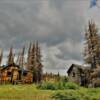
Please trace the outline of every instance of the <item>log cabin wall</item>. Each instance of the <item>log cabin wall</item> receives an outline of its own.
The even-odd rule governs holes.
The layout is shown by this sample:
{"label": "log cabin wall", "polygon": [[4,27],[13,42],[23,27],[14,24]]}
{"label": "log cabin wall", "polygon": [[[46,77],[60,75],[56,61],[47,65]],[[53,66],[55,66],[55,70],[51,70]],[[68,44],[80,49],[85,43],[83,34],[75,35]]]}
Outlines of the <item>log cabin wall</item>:
{"label": "log cabin wall", "polygon": [[88,87],[88,85],[89,85],[91,81],[91,77],[90,72],[91,74],[91,68],[90,67],[86,67],[75,64],[72,64],[68,70],[67,72],[68,74],[68,78],[70,82],[73,82],[79,84],[79,85]]}
{"label": "log cabin wall", "polygon": [[81,84],[81,81],[80,72],[77,67],[74,67],[72,71],[68,74],[69,77],[68,78],[70,82],[74,82],[80,84]]}
{"label": "log cabin wall", "polygon": [[83,72],[82,73],[83,70],[80,65],[72,64],[68,70],[67,72],[68,74],[68,79],[70,82],[74,82],[81,85]]}
{"label": "log cabin wall", "polygon": [[33,82],[33,75],[31,71],[27,71],[25,72],[24,72],[21,78],[21,80],[23,84],[28,83],[29,83],[29,84]]}
{"label": "log cabin wall", "polygon": [[25,71],[23,72],[20,68],[19,66],[15,65],[11,65],[7,66],[1,69],[0,72],[0,83],[3,84],[11,83],[16,84],[20,82],[25,84],[26,83],[32,83],[33,81],[33,73],[30,71]]}
{"label": "log cabin wall", "polygon": [[0,83],[8,83],[12,82],[16,80],[18,80],[19,76],[19,68],[15,66],[8,66],[4,68],[1,70],[1,77],[0,75],[1,79],[0,77],[1,81],[0,79],[1,82]]}

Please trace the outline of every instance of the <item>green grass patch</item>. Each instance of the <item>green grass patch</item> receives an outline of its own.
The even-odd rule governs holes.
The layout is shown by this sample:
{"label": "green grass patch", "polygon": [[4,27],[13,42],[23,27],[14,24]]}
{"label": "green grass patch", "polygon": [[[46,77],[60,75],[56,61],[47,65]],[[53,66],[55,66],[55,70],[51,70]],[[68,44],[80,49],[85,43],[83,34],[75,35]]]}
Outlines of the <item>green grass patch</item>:
{"label": "green grass patch", "polygon": [[100,100],[100,88],[94,88],[96,89],[90,88],[81,88],[78,90],[71,90],[63,91],[59,91],[55,93],[54,92],[51,96],[52,99],[57,100]]}
{"label": "green grass patch", "polygon": [[[100,100],[100,88],[84,88],[80,87],[77,89],[61,89],[57,90],[59,89],[54,90],[48,89],[49,90],[45,89],[38,89],[36,84],[31,84],[29,85],[0,85],[0,100]],[[61,83],[59,87],[62,87]]]}
{"label": "green grass patch", "polygon": [[52,83],[48,82],[44,82],[40,84],[36,87],[39,89],[48,90],[59,90],[72,89],[79,89],[80,86],[76,85],[78,84],[67,82],[62,82]]}

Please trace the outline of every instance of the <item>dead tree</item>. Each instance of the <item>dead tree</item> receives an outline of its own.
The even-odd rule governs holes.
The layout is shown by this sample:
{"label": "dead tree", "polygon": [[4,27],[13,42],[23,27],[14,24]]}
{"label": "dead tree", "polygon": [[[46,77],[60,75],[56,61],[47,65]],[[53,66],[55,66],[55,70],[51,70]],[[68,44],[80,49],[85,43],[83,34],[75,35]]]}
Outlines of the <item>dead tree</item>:
{"label": "dead tree", "polygon": [[25,50],[25,46],[24,46],[20,54],[19,60],[19,64],[22,68],[24,64],[24,58]]}
{"label": "dead tree", "polygon": [[20,54],[21,50],[20,52],[19,50],[18,55],[16,60],[16,64],[19,65]]}
{"label": "dead tree", "polygon": [[40,82],[42,75],[42,69],[41,58],[40,49],[38,45],[38,41],[37,43],[30,44],[29,48],[28,53],[27,61],[29,70],[31,70],[33,73],[33,82]]}
{"label": "dead tree", "polygon": [[27,62],[27,69],[30,70],[31,70],[31,57],[32,49],[32,45],[30,41],[29,49],[28,49]]}
{"label": "dead tree", "polygon": [[3,53],[1,49],[0,58],[0,66],[1,66],[3,55]]}
{"label": "dead tree", "polygon": [[7,64],[8,65],[14,64],[14,59],[13,48],[11,47],[9,52]]}
{"label": "dead tree", "polygon": [[99,41],[100,37],[98,34],[98,29],[96,27],[95,23],[94,23],[91,21],[89,21],[88,29],[86,30],[85,35],[85,41],[86,39],[85,43],[84,58],[84,59],[86,63],[91,65],[92,68],[96,68],[98,65],[99,63],[100,65],[100,45]]}
{"label": "dead tree", "polygon": [[37,80],[40,82],[42,78],[42,66],[43,68],[41,57],[41,52],[40,48],[38,44],[38,42],[37,40],[36,47],[36,55],[37,67],[37,71],[38,75]]}

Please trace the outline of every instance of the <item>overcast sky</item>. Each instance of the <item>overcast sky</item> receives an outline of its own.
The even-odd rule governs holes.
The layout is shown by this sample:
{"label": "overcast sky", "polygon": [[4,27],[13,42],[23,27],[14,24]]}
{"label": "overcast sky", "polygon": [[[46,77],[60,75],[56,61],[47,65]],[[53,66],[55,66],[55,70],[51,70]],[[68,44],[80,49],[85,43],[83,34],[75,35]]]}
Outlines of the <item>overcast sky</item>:
{"label": "overcast sky", "polygon": [[[3,48],[4,52],[4,58],[8,54],[8,50],[11,45],[13,45],[16,53],[24,44],[28,46],[29,42],[32,41],[38,40],[41,46],[43,59],[44,71],[53,72],[57,73],[58,71],[62,74],[66,74],[66,71],[71,64],[73,63],[84,64],[83,59],[82,53],[83,51],[84,34],[84,30],[86,26],[89,19],[93,19],[99,27],[100,21],[100,8],[97,7],[89,8],[90,4],[90,0],[0,0],[0,48]],[[100,5],[99,1],[98,3],[98,7]],[[5,60],[5,58],[3,62],[7,61]]]}

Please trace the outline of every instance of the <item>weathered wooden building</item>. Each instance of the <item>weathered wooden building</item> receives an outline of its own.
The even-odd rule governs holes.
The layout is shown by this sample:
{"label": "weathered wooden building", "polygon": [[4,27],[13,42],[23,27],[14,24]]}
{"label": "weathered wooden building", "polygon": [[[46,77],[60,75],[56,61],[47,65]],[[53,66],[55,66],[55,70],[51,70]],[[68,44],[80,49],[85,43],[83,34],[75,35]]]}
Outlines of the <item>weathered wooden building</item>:
{"label": "weathered wooden building", "polygon": [[6,83],[11,83],[16,84],[20,82],[23,83],[32,83],[32,76],[33,78],[32,74],[33,75],[31,71],[26,71],[21,69],[18,65],[14,64],[10,64],[12,65],[5,66],[0,69],[0,82],[1,84]]}
{"label": "weathered wooden building", "polygon": [[25,83],[23,84],[28,83],[30,83],[28,84],[33,83],[33,75],[32,71],[28,71],[24,70],[22,73],[22,78],[21,79],[22,83]]}
{"label": "weathered wooden building", "polygon": [[90,82],[90,76],[91,68],[89,67],[85,67],[80,65],[74,64],[72,64],[68,70],[67,72],[68,74],[68,78],[70,82],[74,82],[78,84],[83,86],[87,86]]}
{"label": "weathered wooden building", "polygon": [[85,67],[80,65],[74,64],[72,64],[69,68],[67,72],[68,74],[68,78],[70,82],[74,82],[82,86],[91,87],[100,87],[100,67],[95,67],[97,68],[93,69],[90,67]]}
{"label": "weathered wooden building", "polygon": [[13,82],[20,79],[21,70],[20,70],[19,66],[13,64],[13,65],[4,66],[0,71],[0,83],[8,83]]}

